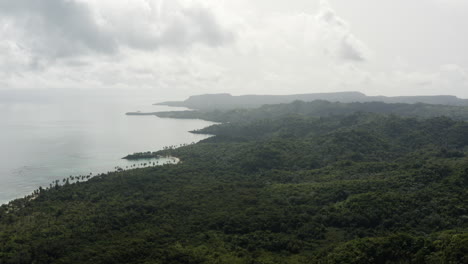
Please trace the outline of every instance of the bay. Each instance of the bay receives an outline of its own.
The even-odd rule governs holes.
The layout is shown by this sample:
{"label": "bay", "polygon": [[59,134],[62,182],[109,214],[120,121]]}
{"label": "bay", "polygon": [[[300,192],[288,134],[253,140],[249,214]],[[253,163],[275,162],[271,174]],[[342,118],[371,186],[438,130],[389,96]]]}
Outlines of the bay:
{"label": "bay", "polygon": [[[47,187],[53,180],[60,180],[69,176],[96,174],[115,170],[116,166],[127,168],[142,161],[125,161],[121,158],[131,153],[161,150],[166,146],[175,146],[197,142],[210,136],[194,134],[187,132],[208,126],[214,123],[201,120],[162,119],[155,116],[126,116],[126,112],[135,111],[150,112],[180,110],[184,109],[151,105],[157,101],[163,101],[167,98],[156,99],[152,96],[123,94],[111,96],[96,95],[86,93],[61,98],[41,96],[40,100],[36,98],[16,98],[10,96],[8,100],[0,101],[0,204],[29,194],[40,186]],[[171,161],[163,160],[159,163]]]}

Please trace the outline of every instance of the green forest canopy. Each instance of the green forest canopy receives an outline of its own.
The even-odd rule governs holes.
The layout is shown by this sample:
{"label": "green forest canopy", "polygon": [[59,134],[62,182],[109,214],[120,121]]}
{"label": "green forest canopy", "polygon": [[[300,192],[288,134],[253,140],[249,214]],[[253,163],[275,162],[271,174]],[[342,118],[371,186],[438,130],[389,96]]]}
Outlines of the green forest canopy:
{"label": "green forest canopy", "polygon": [[[310,103],[295,102],[291,104],[266,106],[256,110],[218,111],[216,121],[230,122],[209,127],[196,132],[216,135],[197,144],[155,152],[154,155],[171,155],[182,159],[178,165],[168,165],[109,173],[83,182],[40,190],[37,196],[16,200],[0,208],[0,263],[468,263],[468,189],[468,123],[446,117],[417,118],[360,111],[315,115],[309,108],[328,113],[333,107],[323,102],[324,109]],[[196,112],[210,121],[214,112]],[[343,104],[343,108],[354,106]]]}
{"label": "green forest canopy", "polygon": [[219,122],[243,122],[262,119],[275,119],[287,117],[292,115],[322,117],[348,115],[354,113],[367,113],[392,114],[400,116],[426,118],[446,116],[453,119],[468,121],[468,106],[457,106],[426,104],[405,104],[401,103],[389,104],[378,102],[350,103],[345,103],[322,101],[315,101],[309,102],[299,101],[295,101],[288,104],[264,105],[255,109],[212,110],[160,112],[154,113],[132,113],[146,115],[150,114],[168,118],[187,118],[191,119],[196,118]]}
{"label": "green forest canopy", "polygon": [[399,96],[395,97],[377,96],[368,96],[359,92],[337,92],[333,93],[317,93],[286,95],[249,95],[233,96],[229,94],[209,94],[192,96],[183,101],[163,102],[156,105],[178,106],[201,110],[223,110],[241,108],[256,108],[266,104],[286,104],[298,100],[308,102],[319,100],[334,102],[348,103],[359,102],[363,103],[366,102],[401,103],[411,104],[418,103],[422,103],[440,105],[468,106],[468,100],[458,98],[454,96]]}

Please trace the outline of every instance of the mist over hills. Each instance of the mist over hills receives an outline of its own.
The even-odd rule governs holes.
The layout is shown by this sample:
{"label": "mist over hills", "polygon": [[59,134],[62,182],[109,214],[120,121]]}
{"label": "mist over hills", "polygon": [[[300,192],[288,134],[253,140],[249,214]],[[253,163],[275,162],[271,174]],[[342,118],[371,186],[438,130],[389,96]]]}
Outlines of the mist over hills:
{"label": "mist over hills", "polygon": [[281,116],[285,117],[292,114],[294,115],[324,117],[331,116],[341,116],[356,113],[370,113],[392,115],[421,118],[447,117],[456,120],[468,121],[468,106],[461,106],[441,105],[417,103],[416,104],[394,103],[390,104],[381,102],[346,103],[334,102],[330,102],[322,100],[310,101],[312,102],[294,101],[293,103],[264,105],[258,108],[231,109],[219,110],[172,111],[166,112],[138,113],[127,113],[127,115],[155,115],[162,118],[201,119],[216,122],[241,122],[249,120],[257,120],[268,119],[277,116]]}
{"label": "mist over hills", "polygon": [[173,101],[158,103],[156,105],[163,105],[179,107],[187,107],[192,109],[205,110],[211,110],[218,109],[222,110],[238,108],[255,108],[267,104],[274,104],[289,103],[298,100],[307,102],[317,100],[324,100],[332,102],[350,103],[357,102],[373,102],[396,103],[404,103],[411,104],[420,103],[459,106],[468,106],[468,99],[462,99],[455,96],[448,95],[430,96],[400,96],[396,97],[376,96],[368,96],[360,92],[339,92],[335,93],[316,93],[288,95],[251,95],[233,96],[227,93],[217,94],[208,94],[192,96],[183,101]]}

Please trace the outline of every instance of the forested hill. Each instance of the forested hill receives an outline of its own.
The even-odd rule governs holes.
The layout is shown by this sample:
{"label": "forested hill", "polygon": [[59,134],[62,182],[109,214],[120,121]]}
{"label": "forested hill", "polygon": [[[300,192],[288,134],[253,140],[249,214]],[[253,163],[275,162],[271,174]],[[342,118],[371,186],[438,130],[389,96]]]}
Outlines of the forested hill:
{"label": "forested hill", "polygon": [[453,106],[425,104],[388,104],[380,102],[354,103],[345,103],[322,101],[302,102],[304,101],[296,101],[292,103],[286,104],[265,105],[256,109],[213,110],[203,111],[178,111],[168,112],[142,113],[145,115],[151,114],[161,117],[174,118],[203,119],[218,122],[242,122],[263,119],[269,119],[294,115],[324,117],[338,115],[346,115],[359,112],[385,114],[392,114],[402,116],[411,117],[428,118],[444,116],[459,120],[464,120],[468,121],[468,106]]}
{"label": "forested hill", "polygon": [[256,108],[266,104],[271,104],[290,103],[297,100],[309,102],[309,101],[322,100],[333,102],[351,103],[354,102],[374,102],[397,103],[420,103],[444,105],[463,106],[468,106],[468,100],[458,98],[454,96],[400,96],[396,97],[374,96],[368,96],[359,92],[338,92],[336,93],[317,93],[289,95],[251,95],[233,96],[229,94],[209,94],[192,96],[183,101],[175,101],[158,103],[159,105],[178,106],[201,110],[222,110],[240,108]]}
{"label": "forested hill", "polygon": [[263,117],[263,109],[249,111],[254,118],[247,118],[207,128],[199,132],[216,135],[199,143],[175,149],[170,148],[153,155],[172,155],[181,158],[180,164],[151,167],[110,173],[82,182],[40,190],[37,196],[21,199],[0,207],[0,263],[323,263],[395,263],[468,263],[468,156],[468,123],[444,117],[414,118],[372,113],[351,113],[344,115],[315,116],[293,111]]}

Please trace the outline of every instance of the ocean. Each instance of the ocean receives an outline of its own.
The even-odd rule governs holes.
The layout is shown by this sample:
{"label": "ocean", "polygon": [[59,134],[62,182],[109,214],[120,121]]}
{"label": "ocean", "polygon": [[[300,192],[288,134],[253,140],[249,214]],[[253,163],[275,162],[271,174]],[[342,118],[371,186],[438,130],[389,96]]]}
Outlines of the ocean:
{"label": "ocean", "polygon": [[162,119],[155,116],[126,116],[126,112],[136,111],[149,112],[180,110],[186,109],[151,105],[156,102],[165,101],[166,98],[141,94],[117,92],[96,94],[90,91],[63,94],[48,91],[43,93],[35,91],[32,96],[27,93],[0,93],[0,204],[29,194],[40,186],[47,187],[51,182],[72,176],[103,173],[115,170],[116,166],[124,168],[140,162],[123,160],[122,157],[132,153],[161,150],[166,146],[177,146],[197,142],[210,136],[194,134],[187,132],[208,126],[214,123],[201,120]]}

